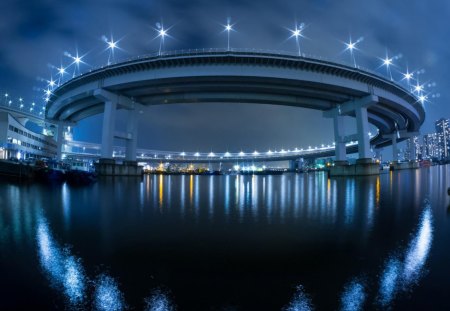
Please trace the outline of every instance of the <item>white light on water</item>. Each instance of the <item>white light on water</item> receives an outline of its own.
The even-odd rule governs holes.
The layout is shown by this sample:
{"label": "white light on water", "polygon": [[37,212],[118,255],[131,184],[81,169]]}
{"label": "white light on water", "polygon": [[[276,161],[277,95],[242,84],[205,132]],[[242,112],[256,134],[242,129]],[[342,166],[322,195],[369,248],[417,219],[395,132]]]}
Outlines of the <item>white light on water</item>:
{"label": "white light on water", "polygon": [[83,269],[80,260],[70,254],[68,250],[60,247],[51,234],[47,223],[43,220],[39,219],[37,227],[37,232],[36,237],[40,263],[49,278],[53,284],[57,285],[57,288],[61,288],[71,305],[78,304],[84,301],[86,288],[86,277]]}
{"label": "white light on water", "polygon": [[311,300],[307,294],[305,292],[303,286],[299,285],[296,290],[294,296],[288,305],[282,310],[287,311],[309,311],[314,310]]}
{"label": "white light on water", "polygon": [[352,281],[351,283],[346,286],[342,295],[341,300],[341,311],[353,311],[362,310],[365,300],[366,296],[364,286],[360,282],[356,281]]}
{"label": "white light on water", "polygon": [[173,304],[169,299],[168,294],[165,293],[161,290],[155,290],[151,295],[151,296],[145,299],[145,305],[144,310],[147,311],[170,311],[175,310],[175,308]]}
{"label": "white light on water", "polygon": [[381,276],[379,293],[378,302],[384,307],[388,306],[393,299],[396,292],[399,280],[399,275],[401,271],[401,262],[397,259],[390,259],[387,264]]}
{"label": "white light on water", "polygon": [[111,311],[122,310],[125,308],[125,304],[123,295],[120,291],[117,283],[114,279],[109,276],[105,275],[100,275],[96,283],[95,288],[94,300],[95,306],[97,310]]}
{"label": "white light on water", "polygon": [[430,209],[429,208],[424,211],[422,215],[421,220],[418,231],[414,239],[411,243],[406,254],[404,266],[403,277],[406,283],[410,283],[417,279],[424,265],[430,251],[433,234],[432,217]]}

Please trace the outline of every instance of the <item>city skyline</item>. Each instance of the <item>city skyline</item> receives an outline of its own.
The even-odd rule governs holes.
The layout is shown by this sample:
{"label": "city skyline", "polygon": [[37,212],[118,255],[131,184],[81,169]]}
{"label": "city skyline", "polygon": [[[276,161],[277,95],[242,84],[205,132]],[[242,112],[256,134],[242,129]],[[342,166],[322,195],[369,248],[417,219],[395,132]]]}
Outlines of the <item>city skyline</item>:
{"label": "city skyline", "polygon": [[[305,38],[301,38],[302,53],[340,59],[350,64],[354,61],[364,67],[376,70],[380,63],[377,57],[402,55],[391,69],[397,81],[401,78],[400,71],[425,69],[424,82],[437,83],[435,93],[440,93],[443,84],[439,80],[436,57],[443,54],[431,47],[439,42],[428,43],[437,33],[429,32],[430,36],[415,34],[418,42],[412,50],[410,32],[382,31],[369,26],[363,17],[373,20],[379,18],[367,8],[362,9],[350,1],[342,6],[328,2],[312,4],[287,2],[277,7],[274,14],[269,9],[273,7],[272,2],[262,3],[257,7],[248,2],[242,2],[242,7],[237,7],[231,2],[197,3],[189,7],[183,7],[185,13],[181,19],[179,3],[173,1],[166,4],[153,3],[143,7],[139,5],[125,7],[119,0],[106,8],[107,14],[101,17],[118,23],[103,23],[93,31],[84,31],[92,20],[88,17],[98,9],[99,3],[95,3],[87,10],[83,2],[76,8],[57,5],[49,8],[45,13],[70,17],[64,23],[65,35],[58,25],[59,18],[48,24],[32,23],[47,4],[35,4],[34,18],[24,23],[22,14],[30,14],[29,7],[23,6],[20,16],[12,23],[23,27],[12,27],[8,34],[3,27],[1,32],[14,41],[33,45],[53,34],[62,41],[55,40],[48,44],[45,57],[40,49],[33,50],[40,62],[28,64],[29,60],[23,57],[27,70],[13,57],[20,57],[20,53],[10,54],[12,47],[3,48],[3,58],[8,54],[12,61],[2,63],[6,73],[11,72],[12,77],[7,83],[3,76],[2,87],[15,80],[15,74],[26,77],[22,81],[32,81],[35,86],[39,84],[34,80],[37,74],[43,77],[53,71],[47,64],[61,65],[58,61],[69,63],[70,59],[65,53],[74,53],[77,48],[80,54],[89,50],[89,46],[102,46],[102,36],[109,34],[118,41],[117,45],[124,50],[116,50],[117,59],[157,51],[159,46],[154,27],[162,20],[171,30],[164,48],[170,50],[181,48],[226,47],[227,37],[222,28],[229,17],[234,30],[231,34],[231,47],[271,48],[295,52],[297,48],[295,40],[288,40],[295,23],[305,22]],[[139,146],[157,149],[206,149],[230,151],[277,148],[293,148],[297,146],[328,144],[333,141],[331,122],[321,118],[320,113],[308,110],[286,107],[212,104],[208,105],[185,105],[150,107],[140,118],[140,132],[155,133],[151,140],[140,137]],[[427,12],[418,1],[411,6],[393,5],[387,8],[390,15],[402,20],[401,28],[411,26],[411,32],[421,27],[422,21],[415,18],[419,13],[424,16]],[[427,120],[421,132],[429,132],[435,119],[445,114],[444,102],[446,94],[442,91],[442,96],[426,103]],[[98,130],[99,116],[81,123],[75,130],[75,137],[81,140],[99,141]],[[364,38],[352,58],[345,51],[345,43],[351,35],[355,43],[360,38]],[[325,16],[339,15],[344,8],[354,18],[345,23]],[[89,54],[85,58],[107,61],[108,51],[100,52]],[[394,29],[398,26],[394,19],[385,18],[385,22],[379,23],[380,27]],[[228,7],[232,9],[210,15],[206,13],[213,7]],[[431,11],[436,4],[430,3],[427,8]],[[88,25],[80,25],[80,20],[86,21]],[[75,18],[72,14],[77,12],[81,15]],[[352,120],[348,132],[352,132]],[[315,132],[314,138],[307,134]],[[379,68],[379,74],[386,68]],[[116,6],[123,9],[117,11]],[[260,18],[267,15],[268,19]]]}

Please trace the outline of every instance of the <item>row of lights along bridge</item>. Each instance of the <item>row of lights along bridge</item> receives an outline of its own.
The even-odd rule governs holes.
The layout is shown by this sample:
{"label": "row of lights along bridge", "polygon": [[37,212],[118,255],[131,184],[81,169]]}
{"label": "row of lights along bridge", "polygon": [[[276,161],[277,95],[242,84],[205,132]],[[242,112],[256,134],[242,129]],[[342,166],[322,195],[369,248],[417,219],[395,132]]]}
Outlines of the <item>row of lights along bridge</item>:
{"label": "row of lights along bridge", "polygon": [[[48,102],[54,89],[58,87],[65,82],[64,78],[72,73],[72,78],[82,74],[80,70],[81,65],[91,67],[84,60],[87,54],[81,55],[77,51],[74,55],[68,52],[64,52],[65,56],[71,59],[71,63],[65,67],[62,63],[60,67],[51,66],[56,72],[57,78],[53,80],[53,74],[49,80],[40,79],[47,83],[44,92],[44,101]],[[401,82],[405,82],[408,90],[416,96],[417,100],[423,104],[431,97],[433,98],[440,97],[439,93],[433,94],[425,89],[425,87],[431,88],[436,86],[435,82],[430,82],[421,84],[419,80],[419,75],[424,73],[423,69],[415,71],[411,71],[407,68],[405,72],[398,71],[401,75]],[[300,42],[302,38],[306,38],[305,33],[306,27],[304,23],[298,24],[292,29],[287,28],[289,35],[288,39],[295,39],[298,57],[304,56],[301,51],[301,46]],[[109,65],[115,62],[115,50],[122,50],[119,44],[121,39],[115,41],[112,35],[109,39],[105,36],[102,36],[102,40],[107,45],[103,51],[108,53],[107,65]],[[163,55],[164,46],[166,38],[173,38],[169,33],[172,27],[165,28],[162,23],[157,23],[154,29],[156,33],[154,40],[159,39],[159,49],[157,55]],[[384,58],[379,58],[380,64],[378,68],[385,67],[387,77],[393,82],[392,68],[397,68],[394,62],[402,57],[402,54],[390,57],[387,52]],[[355,55],[355,51],[359,51],[358,45],[365,39],[361,37],[354,41],[350,37],[348,42],[342,42],[344,46],[344,52],[348,52],[353,66],[358,69]],[[232,32],[236,32],[235,25],[228,19],[227,23],[223,25],[223,30],[227,35],[227,51],[235,50],[230,47],[230,37]],[[41,116],[45,110],[45,106],[40,109],[35,109],[35,102],[32,102],[28,110]],[[4,104],[11,107],[14,103],[8,93],[4,93]],[[17,109],[24,109],[23,99],[20,96]]]}
{"label": "row of lights along bridge", "polygon": [[[48,101],[53,89],[64,83],[64,77],[68,75],[73,66],[72,78],[80,74],[80,65],[88,65],[83,59],[87,54],[80,56],[78,52],[74,55],[68,52],[63,53],[73,61],[67,66],[54,67],[57,71],[57,79],[50,78],[47,82],[47,87],[45,90],[45,100]],[[400,72],[402,76],[401,81],[405,81],[409,90],[415,94],[420,102],[424,103],[428,98],[430,94],[425,91],[425,86],[434,87],[436,83],[430,83],[420,84],[419,80],[419,76],[424,70],[411,71],[407,68],[405,72]],[[306,38],[304,34],[306,27],[304,23],[296,24],[293,29],[287,29],[290,35],[288,39],[295,39],[298,56],[304,56],[301,51],[301,46],[300,42],[302,38]],[[159,39],[159,46],[158,55],[162,55],[166,38],[173,38],[170,34],[171,27],[165,28],[162,23],[157,23],[155,30],[156,34],[155,39]],[[119,44],[121,40],[114,40],[113,35],[109,39],[105,36],[101,36],[106,45],[105,51],[109,52],[107,64],[109,65],[115,62],[115,50],[121,50]],[[385,67],[387,77],[393,82],[392,68],[397,66],[393,63],[402,57],[401,53],[395,56],[389,56],[386,50],[386,54],[384,58],[379,58],[381,65],[377,68]],[[362,37],[354,41],[350,37],[348,42],[343,42],[344,46],[344,51],[348,52],[353,66],[357,68],[355,52],[359,50],[358,45],[365,39]],[[228,18],[227,24],[223,25],[223,30],[227,35],[227,51],[231,51],[230,42],[231,33],[236,31],[235,26]],[[439,94],[435,94],[434,97]]]}

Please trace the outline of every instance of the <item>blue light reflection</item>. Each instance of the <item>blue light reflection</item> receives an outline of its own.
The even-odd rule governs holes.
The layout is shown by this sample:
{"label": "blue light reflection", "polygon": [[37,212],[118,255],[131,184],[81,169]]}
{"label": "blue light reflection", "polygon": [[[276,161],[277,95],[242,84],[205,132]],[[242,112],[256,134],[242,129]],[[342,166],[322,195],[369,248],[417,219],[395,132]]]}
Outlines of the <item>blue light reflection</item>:
{"label": "blue light reflection", "polygon": [[423,273],[424,267],[430,251],[433,237],[433,227],[431,210],[429,204],[423,211],[418,226],[418,230],[407,248],[403,261],[398,258],[393,258],[388,261],[381,276],[378,303],[384,307],[390,304],[399,290],[408,291],[410,287],[418,282]]}
{"label": "blue light reflection", "polygon": [[153,292],[150,297],[146,298],[145,301],[145,306],[144,310],[147,311],[172,311],[176,309],[171,301],[169,300],[168,295],[161,290],[158,289]]}
{"label": "blue light reflection", "polygon": [[394,297],[396,293],[399,280],[399,275],[401,271],[401,262],[395,258],[388,261],[384,270],[382,273],[380,283],[380,289],[378,301],[380,305],[384,307],[390,304]]}
{"label": "blue light reflection", "polygon": [[125,309],[125,304],[123,295],[119,289],[117,283],[114,279],[109,276],[102,274],[98,278],[95,284],[95,299],[94,297],[95,308],[98,310],[105,310],[112,311],[121,310]]}
{"label": "blue light reflection", "polygon": [[418,231],[416,235],[410,244],[406,253],[403,272],[402,276],[404,281],[404,286],[408,286],[412,283],[417,282],[421,275],[422,270],[428,256],[431,246],[432,239],[433,235],[432,218],[431,210],[428,208],[423,211],[421,218]]}
{"label": "blue light reflection", "polygon": [[297,288],[296,293],[295,293],[293,298],[287,307],[284,308],[284,311],[310,311],[314,309],[311,300],[305,292],[303,287],[304,286],[301,285],[297,286]]}
{"label": "blue light reflection", "polygon": [[365,289],[361,282],[354,280],[346,286],[342,295],[341,300],[341,310],[346,311],[351,311],[362,310],[366,297]]}
{"label": "blue light reflection", "polygon": [[68,249],[63,249],[54,239],[50,231],[47,223],[43,220],[42,215],[38,221],[36,239],[37,239],[38,251],[41,265],[55,288],[63,287],[63,292],[70,304],[78,304],[82,303],[85,297],[87,279],[81,264],[81,260],[71,255],[70,254]]}

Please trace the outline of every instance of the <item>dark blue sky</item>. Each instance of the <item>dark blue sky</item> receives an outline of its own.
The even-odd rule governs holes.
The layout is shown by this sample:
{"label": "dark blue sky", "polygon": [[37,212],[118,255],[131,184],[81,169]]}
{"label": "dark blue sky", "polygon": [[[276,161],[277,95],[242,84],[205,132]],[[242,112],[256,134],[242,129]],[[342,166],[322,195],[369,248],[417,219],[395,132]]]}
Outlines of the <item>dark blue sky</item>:
{"label": "dark blue sky", "polygon": [[[173,37],[166,41],[165,50],[195,48],[226,47],[226,36],[221,26],[229,16],[237,31],[231,37],[231,47],[296,51],[295,41],[287,40],[290,34],[286,28],[293,28],[296,21],[306,23],[305,38],[301,40],[302,51],[309,55],[321,56],[339,62],[350,62],[350,56],[342,52],[350,34],[354,39],[364,37],[356,54],[358,64],[375,71],[386,51],[392,56],[401,54],[402,58],[395,60],[394,79],[399,80],[407,65],[411,71],[424,69],[420,77],[421,82],[436,85],[428,90],[441,96],[426,103],[427,119],[421,133],[433,131],[436,118],[450,117],[449,97],[446,90],[450,80],[450,46],[447,41],[450,10],[450,2],[441,0],[421,1],[362,1],[354,0],[332,1],[327,0],[305,1],[219,1],[215,0],[169,1],[92,0],[68,1],[44,0],[39,1],[19,0],[5,0],[0,2],[0,91],[7,91],[17,98],[21,96],[28,102],[34,100],[42,102],[43,79],[57,78],[55,66],[68,65],[71,61],[64,53],[80,53],[88,65],[81,66],[81,71],[105,64],[108,58],[102,36],[114,36],[122,50],[115,53],[116,60],[157,51],[159,40],[154,40],[156,23],[162,21],[165,27],[173,26],[169,32]],[[291,148],[331,142],[333,138],[331,120],[322,119],[319,112],[293,108],[264,105],[216,105],[174,105],[148,108],[140,118],[139,147],[170,150],[232,151],[277,148]],[[80,122],[75,131],[75,139],[99,141],[101,116]],[[348,127],[349,135],[353,127],[350,123]],[[383,73],[383,67],[377,71]]]}

